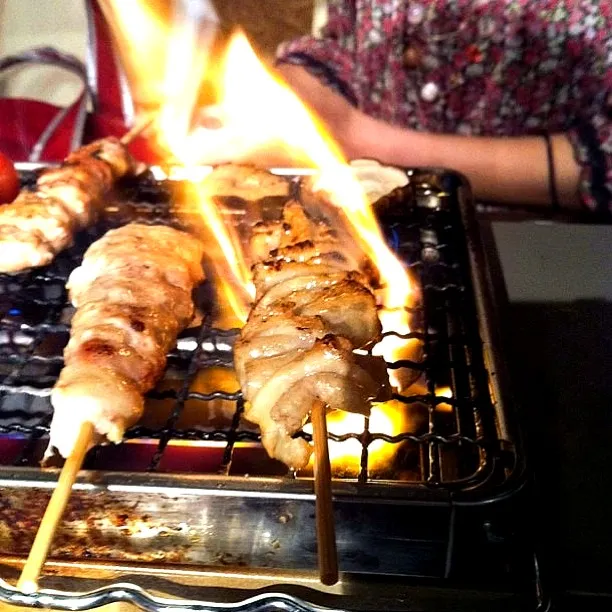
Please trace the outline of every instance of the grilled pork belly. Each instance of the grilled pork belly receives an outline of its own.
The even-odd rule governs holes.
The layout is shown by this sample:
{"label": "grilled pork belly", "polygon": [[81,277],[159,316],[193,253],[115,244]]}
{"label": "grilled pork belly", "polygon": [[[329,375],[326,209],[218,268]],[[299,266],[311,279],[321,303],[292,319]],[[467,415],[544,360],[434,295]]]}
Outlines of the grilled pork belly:
{"label": "grilled pork belly", "polygon": [[258,423],[262,431],[262,441],[266,449],[271,455],[296,468],[304,467],[310,458],[311,446],[303,439],[289,437],[300,429],[308,417],[315,399],[322,400],[330,410],[347,410],[369,415],[369,401],[376,395],[377,385],[370,375],[356,364],[352,353],[353,345],[344,338],[329,335],[319,340],[308,351],[294,351],[287,361],[271,371],[260,373],[257,369],[266,367],[264,363],[253,361],[253,371],[247,372],[251,379],[266,381],[250,400],[250,406],[246,415],[248,419]]}
{"label": "grilled pork belly", "polygon": [[320,241],[315,244],[312,240],[305,240],[295,244],[275,249],[269,252],[268,261],[277,261],[296,262],[301,263],[305,262],[318,263],[325,260],[333,260],[337,263],[347,262],[345,256],[338,251],[338,243],[331,240],[324,243]]}
{"label": "grilled pork belly", "polygon": [[71,245],[74,233],[95,222],[105,203],[105,198],[112,189],[115,181],[135,170],[135,163],[126,148],[117,139],[107,138],[91,144],[72,153],[61,167],[43,172],[37,182],[37,190],[33,193],[23,191],[12,204],[0,207],[0,273],[13,273],[49,264],[57,253]]}
{"label": "grilled pork belly", "polygon": [[[89,248],[80,267],[73,271],[68,284],[71,301],[77,308],[72,320],[70,340],[64,352],[65,365],[51,395],[54,411],[50,435],[50,448],[54,447],[65,457],[71,453],[82,422],[92,422],[100,440],[119,442],[127,428],[141,417],[144,405],[143,394],[152,388],[163,372],[167,354],[174,344],[179,331],[190,323],[194,315],[192,289],[203,280],[202,264],[203,244],[185,232],[166,227],[132,224],[109,232]],[[125,245],[139,246],[130,251]]]}
{"label": "grilled pork belly", "polygon": [[0,271],[6,273],[15,273],[24,270],[24,262],[28,262],[27,267],[37,267],[46,265],[51,262],[55,255],[53,250],[41,231],[37,230],[25,231],[14,225],[0,225]]}
{"label": "grilled pork belly", "polygon": [[114,137],[108,137],[88,144],[71,153],[66,159],[66,164],[70,166],[82,164],[83,160],[87,161],[92,160],[104,163],[93,165],[107,182],[107,175],[109,168],[115,180],[132,173],[135,169],[135,162],[127,150],[126,146],[120,142],[120,140]]}
{"label": "grilled pork belly", "polygon": [[284,260],[263,262],[253,267],[253,280],[256,290],[262,295],[274,288],[288,286],[281,291],[285,294],[300,288],[306,283],[310,283],[310,289],[316,289],[323,284],[328,284],[359,273],[345,272],[348,267],[346,262],[332,259],[328,261],[322,258],[317,257],[304,262]]}
{"label": "grilled pork belly", "polygon": [[339,242],[335,232],[325,223],[311,219],[306,213],[302,205],[294,201],[289,201],[283,208],[281,219],[276,221],[260,222],[253,227],[250,243],[250,254],[253,262],[260,262],[270,258],[275,259],[282,257],[286,249],[288,249],[286,256],[291,260],[298,260],[307,254],[299,255],[296,251],[313,247],[320,254],[337,250]]}
{"label": "grilled pork belly", "polygon": [[263,446],[271,456],[296,469],[306,467],[312,451],[311,445],[301,438],[292,437],[303,426],[316,399],[324,402],[330,408],[369,414],[369,402],[377,395],[378,384],[355,360],[353,350],[379,341],[381,330],[375,298],[364,275],[354,269],[336,241],[330,239],[332,233],[310,219],[301,206],[291,201],[285,208],[282,221],[267,225],[271,232],[266,235],[258,228],[250,245],[255,253],[264,243],[275,247],[253,267],[253,278],[256,289],[256,302],[234,348],[235,369],[246,401],[245,417],[260,426]]}
{"label": "grilled pork belly", "polygon": [[288,181],[265,170],[252,165],[227,163],[216,167],[206,178],[204,182],[204,187],[210,194],[227,197],[232,196],[252,201],[259,200],[265,197],[288,197],[290,186]]}
{"label": "grilled pork belly", "polygon": [[57,252],[71,243],[73,226],[72,219],[60,202],[54,198],[41,198],[34,195],[25,193],[19,195],[14,202],[3,207],[0,211],[3,224],[9,225],[27,233],[33,233],[38,232],[48,245],[50,251]]}
{"label": "grilled pork belly", "polygon": [[[96,173],[91,172],[92,168],[82,164],[78,166],[63,166],[59,168],[45,171],[39,178],[37,182],[37,194],[55,198],[62,202],[71,215],[73,224],[80,229],[94,222],[97,216],[96,195],[104,192],[106,183],[99,179]],[[108,179],[112,180],[112,174],[108,171]]]}

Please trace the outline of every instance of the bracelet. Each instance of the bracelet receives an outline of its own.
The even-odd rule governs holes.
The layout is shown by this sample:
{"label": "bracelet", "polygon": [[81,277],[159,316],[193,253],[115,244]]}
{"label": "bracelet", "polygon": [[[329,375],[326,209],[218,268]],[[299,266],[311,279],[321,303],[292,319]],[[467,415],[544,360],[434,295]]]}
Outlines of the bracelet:
{"label": "bracelet", "polygon": [[549,188],[549,195],[553,212],[557,212],[561,211],[561,207],[558,196],[553,149],[550,134],[547,133],[543,136],[545,141],[546,147],[548,168]]}

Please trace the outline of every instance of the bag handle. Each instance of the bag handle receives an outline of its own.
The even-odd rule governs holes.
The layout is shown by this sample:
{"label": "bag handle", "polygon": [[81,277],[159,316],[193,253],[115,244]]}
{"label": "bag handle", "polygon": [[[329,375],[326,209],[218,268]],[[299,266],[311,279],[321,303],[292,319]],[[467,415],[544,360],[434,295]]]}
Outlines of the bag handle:
{"label": "bag handle", "polygon": [[72,112],[76,110],[74,129],[70,141],[70,151],[74,150],[82,144],[88,101],[92,99],[85,66],[79,59],[72,55],[49,47],[39,47],[16,54],[0,58],[0,74],[17,65],[30,64],[48,65],[62,68],[77,75],[81,81],[82,87],[76,99],[70,104],[60,109],[42,132],[34,146],[28,158],[29,162],[38,162],[46,146],[66,117]]}
{"label": "bag handle", "polygon": [[86,69],[87,79],[92,97],[93,111],[109,116],[116,116],[119,110],[119,118],[124,125],[129,128],[133,125],[135,117],[135,110],[133,98],[127,78],[126,72],[114,50],[114,43],[108,23],[98,0],[83,0],[85,7],[88,31]]}

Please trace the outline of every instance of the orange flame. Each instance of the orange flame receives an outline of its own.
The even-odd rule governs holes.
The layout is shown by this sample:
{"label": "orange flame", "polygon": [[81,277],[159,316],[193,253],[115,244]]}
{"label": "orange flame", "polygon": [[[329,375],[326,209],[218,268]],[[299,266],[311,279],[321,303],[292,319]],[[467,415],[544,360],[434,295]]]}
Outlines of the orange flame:
{"label": "orange flame", "polygon": [[[150,81],[156,85],[148,85],[149,96],[156,96],[159,109],[158,118],[155,122],[159,144],[181,165],[181,176],[191,183],[185,198],[187,202],[187,212],[197,211],[205,226],[205,238],[220,251],[219,256],[210,258],[216,269],[216,277],[220,279],[218,296],[235,316],[236,324],[241,325],[247,320],[249,304],[254,295],[249,268],[244,259],[237,237],[230,224],[226,223],[202,180],[206,174],[199,165],[198,148],[201,144],[191,133],[192,117],[208,63],[214,30],[202,30],[194,20],[185,15],[172,26],[165,23],[145,0],[136,0],[119,4],[106,0],[107,11],[111,12],[124,56],[129,66],[137,65],[138,81]],[[159,52],[159,40],[164,41],[164,53]],[[159,64],[165,65],[165,70],[160,74]]]}
{"label": "orange flame", "polygon": [[[193,183],[187,194],[191,201],[186,210],[190,212],[194,207],[205,224],[199,230],[203,237],[210,245],[208,251],[209,259],[215,268],[215,276],[217,280],[217,299],[221,306],[221,316],[226,318],[217,324],[233,327],[241,327],[247,320],[250,304],[255,294],[255,289],[251,279],[251,275],[242,250],[239,246],[239,239],[232,225],[225,222],[222,215],[209,193],[205,183]],[[233,320],[229,317],[229,313],[233,313]]]}
{"label": "orange flame", "polygon": [[111,29],[121,63],[125,70],[129,82],[132,95],[139,104],[158,106],[163,94],[164,69],[166,60],[169,31],[164,8],[158,0],[122,0],[98,0],[99,5]]}
{"label": "orange flame", "polygon": [[[409,319],[404,307],[414,301],[414,290],[406,269],[386,244],[366,196],[335,142],[327,133],[323,125],[283,81],[260,62],[244,35],[238,32],[231,39],[223,63],[219,66],[217,83],[219,114],[234,136],[230,141],[238,156],[246,157],[248,153],[275,149],[300,164],[313,166],[319,170],[317,185],[344,214],[349,229],[362,250],[378,268],[382,287],[381,295],[383,331],[392,330],[403,334],[410,333]],[[162,87],[162,100],[159,127],[160,141],[185,168],[185,176],[197,174],[201,151],[210,148],[211,130],[189,128],[207,59],[197,49],[195,37],[183,32],[175,31],[167,34],[166,77]],[[242,249],[207,190],[205,181],[195,183],[192,195],[194,203],[209,228],[210,235],[223,255],[229,274],[220,273],[228,302],[239,320],[245,320],[249,308],[243,292],[253,297],[253,287]],[[374,433],[397,434],[406,426],[401,407],[390,402],[373,408],[369,429]],[[358,463],[362,448],[358,441],[330,444],[334,466]],[[375,349],[389,361],[408,356],[414,349],[404,340],[390,336]],[[329,430],[338,433],[363,430],[363,417],[344,413],[329,416]],[[369,467],[387,463],[396,446],[374,441],[369,448]],[[401,381],[391,369],[390,376],[393,384],[401,388]],[[138,25],[132,20],[131,31],[138,30]],[[147,78],[147,71],[143,69],[142,78]]]}
{"label": "orange flame", "polygon": [[[353,233],[362,249],[378,268],[383,286],[381,319],[383,331],[392,330],[404,334],[410,332],[408,316],[404,308],[413,300],[414,291],[406,269],[386,244],[365,194],[334,140],[329,136],[322,124],[287,85],[261,63],[242,33],[236,33],[231,41],[221,71],[220,106],[225,121],[242,140],[235,145],[241,152],[263,150],[267,145],[279,148],[295,159],[305,160],[320,170],[317,186],[328,194],[335,205],[342,209]],[[394,360],[403,355],[407,342],[391,335],[377,347],[377,352],[389,360]],[[196,130],[190,134],[188,146],[194,157],[202,144],[203,130]],[[401,387],[395,372],[391,371],[392,382]]]}
{"label": "orange flame", "polygon": [[[406,431],[409,425],[404,406],[399,402],[392,401],[373,405],[369,419],[368,429],[371,434],[383,434],[394,436]],[[356,477],[360,471],[360,462],[362,450],[362,443],[358,440],[352,438],[341,442],[329,440],[329,451],[330,461],[335,473]],[[390,463],[397,451],[399,445],[388,443],[382,440],[375,440],[368,445],[368,473],[369,477],[375,477],[389,467]],[[350,433],[360,434],[364,430],[365,420],[362,415],[340,411],[334,411],[327,415],[328,433],[339,435]],[[312,433],[312,423],[307,423],[304,427],[304,431]],[[310,459],[309,469],[313,466],[314,457]]]}
{"label": "orange flame", "polygon": [[[437,389],[435,393],[436,397],[442,397],[452,399],[453,396],[451,388],[447,386]],[[452,412],[453,408],[451,404],[444,402],[442,402],[436,405],[436,410],[440,412]]]}

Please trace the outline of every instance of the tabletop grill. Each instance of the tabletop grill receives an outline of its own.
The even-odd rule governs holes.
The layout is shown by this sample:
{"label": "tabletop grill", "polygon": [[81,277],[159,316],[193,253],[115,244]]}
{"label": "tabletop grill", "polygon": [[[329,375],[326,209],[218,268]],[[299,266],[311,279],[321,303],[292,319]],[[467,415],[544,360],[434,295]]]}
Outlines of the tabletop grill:
{"label": "tabletop grill", "polygon": [[[413,576],[447,578],[471,572],[491,572],[492,561],[483,557],[471,570],[459,566],[456,553],[465,537],[456,533],[458,506],[482,507],[514,490],[512,483],[521,481],[522,456],[510,414],[502,401],[502,373],[496,351],[492,303],[470,207],[469,191],[461,178],[449,172],[411,170],[408,184],[377,203],[377,213],[389,243],[418,280],[423,299],[412,312],[414,331],[408,336],[422,348],[420,359],[388,363],[390,369],[409,369],[418,382],[392,400],[403,415],[403,430],[393,436],[380,432],[363,416],[353,430],[329,435],[333,448],[351,444],[352,466],[334,468],[334,491],[340,568],[348,576]],[[43,578],[42,586],[53,586],[60,576],[80,576],[81,583],[70,583],[72,590],[101,585],[107,598],[117,570],[174,577],[165,590],[170,593],[181,572],[206,582],[245,580],[240,587],[257,588],[282,582],[313,586],[316,555],[311,472],[294,473],[267,457],[259,443],[259,432],[242,419],[242,398],[232,378],[232,344],[239,330],[217,328],[214,303],[206,283],[196,299],[204,313],[204,324],[183,333],[169,358],[166,376],[148,398],[148,410],[141,423],[128,431],[123,445],[92,449],[46,567],[56,576]],[[65,281],[89,245],[109,229],[130,221],[177,224],[169,205],[181,197],[181,182],[159,181],[147,176],[124,186],[116,204],[109,205],[105,221],[77,236],[74,247],[59,255],[50,267],[14,276],[0,276],[0,533],[1,559],[10,575],[27,553],[56,472],[38,467],[45,448],[51,412],[49,394],[62,366],[62,350],[68,338],[71,309],[66,300]],[[388,462],[372,467],[371,448],[394,447]],[[139,603],[155,601],[150,594],[127,590]],[[0,585],[0,597],[9,600],[16,595],[7,585]],[[55,594],[55,605],[64,606],[66,593]],[[293,177],[294,195],[299,195],[300,178]],[[452,397],[439,395],[443,388],[451,389]],[[234,208],[228,219],[239,219]],[[37,603],[35,594],[26,603]]]}

